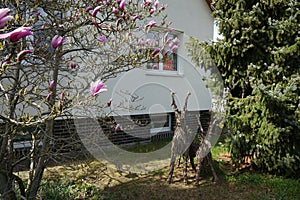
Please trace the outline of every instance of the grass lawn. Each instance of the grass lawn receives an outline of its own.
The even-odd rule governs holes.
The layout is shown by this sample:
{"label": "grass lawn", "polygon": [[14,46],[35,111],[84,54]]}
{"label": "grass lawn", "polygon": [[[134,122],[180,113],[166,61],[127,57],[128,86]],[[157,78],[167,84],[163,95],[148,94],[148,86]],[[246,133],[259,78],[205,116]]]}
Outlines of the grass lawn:
{"label": "grass lawn", "polygon": [[[195,175],[190,166],[188,175],[189,179],[187,185],[183,184],[182,173],[182,167],[175,168],[173,183],[169,185],[166,181],[168,172],[168,166],[159,170],[143,175],[117,171],[115,169],[109,168],[104,164],[97,161],[92,161],[84,163],[52,167],[47,169],[44,178],[39,194],[44,199],[54,200],[77,199],[91,199],[120,200],[124,199],[133,200],[160,200],[179,199],[177,200],[194,199],[251,199],[278,200],[282,199],[291,200],[300,200],[300,180],[288,179],[255,173],[250,171],[242,173],[236,172],[232,167],[229,154],[223,146],[219,145],[214,147],[212,151],[214,160],[214,166],[222,183],[218,184],[212,182],[212,177],[209,171],[203,174],[200,186],[195,186]],[[154,144],[149,144],[138,147],[132,147],[128,150],[138,152],[146,152],[155,149],[169,141],[165,141]]]}

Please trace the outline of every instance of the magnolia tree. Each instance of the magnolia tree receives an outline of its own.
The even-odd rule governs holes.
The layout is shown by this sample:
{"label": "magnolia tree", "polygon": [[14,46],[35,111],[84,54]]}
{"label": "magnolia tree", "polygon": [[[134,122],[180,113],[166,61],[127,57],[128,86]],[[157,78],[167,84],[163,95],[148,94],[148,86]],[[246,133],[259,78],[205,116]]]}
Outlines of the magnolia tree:
{"label": "magnolia tree", "polygon": [[[44,170],[52,155],[51,147],[53,136],[53,129],[54,119],[65,114],[72,105],[74,98],[86,93],[82,92],[89,88],[88,100],[109,89],[105,87],[105,81],[118,73],[126,71],[139,66],[160,54],[167,55],[172,52],[165,47],[173,41],[168,40],[168,24],[165,17],[157,17],[167,7],[160,4],[158,0],[154,1],[148,0],[109,0],[87,1],[51,1],[37,0],[32,2],[26,1],[2,1],[0,12],[0,45],[1,51],[0,88],[1,108],[0,118],[1,122],[0,141],[0,187],[1,197],[5,199],[16,199],[18,195],[27,199],[35,199],[41,182]],[[15,157],[14,141],[21,137],[29,137],[32,142],[30,152],[20,157]],[[162,40],[162,45],[158,46],[150,41],[145,40],[145,35],[154,27],[159,27],[167,33]],[[30,161],[30,171],[28,180],[24,180],[13,173],[20,162],[29,159]],[[82,69],[88,73],[84,75],[77,72]],[[78,83],[74,83],[73,80],[82,80]]]}

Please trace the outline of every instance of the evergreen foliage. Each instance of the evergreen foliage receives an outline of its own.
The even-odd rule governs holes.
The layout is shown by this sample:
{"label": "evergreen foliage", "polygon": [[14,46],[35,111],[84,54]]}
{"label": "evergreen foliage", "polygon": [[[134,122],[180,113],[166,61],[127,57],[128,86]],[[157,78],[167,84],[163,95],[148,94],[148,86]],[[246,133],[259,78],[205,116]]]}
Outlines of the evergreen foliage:
{"label": "evergreen foliage", "polygon": [[223,38],[211,43],[199,43],[210,53],[222,75],[226,86],[230,91],[228,99],[227,121],[226,125],[231,133],[230,147],[234,161],[237,165],[244,164],[246,160],[251,160],[251,166],[263,171],[278,174],[292,176],[300,175],[300,102],[299,49],[299,3],[294,0],[218,0],[213,3],[215,9],[213,13],[218,24],[219,30]]}

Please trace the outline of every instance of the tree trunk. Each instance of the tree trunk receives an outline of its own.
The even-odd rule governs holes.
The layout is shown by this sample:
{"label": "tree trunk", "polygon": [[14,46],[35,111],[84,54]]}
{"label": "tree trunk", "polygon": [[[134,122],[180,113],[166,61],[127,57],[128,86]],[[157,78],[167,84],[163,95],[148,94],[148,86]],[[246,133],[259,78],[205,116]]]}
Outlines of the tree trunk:
{"label": "tree trunk", "polygon": [[17,199],[16,194],[13,187],[14,185],[13,165],[12,164],[14,156],[13,151],[13,142],[11,134],[13,127],[10,126],[10,124],[7,124],[5,128],[5,137],[2,139],[4,140],[2,144],[5,148],[5,154],[4,152],[3,158],[1,162],[1,166],[0,170],[1,174],[0,178],[1,184],[1,190],[2,198],[12,200]]}
{"label": "tree trunk", "polygon": [[[53,131],[54,119],[49,119],[46,123],[46,128],[43,139],[42,146],[41,155],[38,159],[37,165],[31,164],[36,167],[31,169],[30,168],[31,178],[29,181],[27,194],[28,200],[35,200],[43,175],[44,171],[51,156],[51,148],[50,150],[51,145],[51,141],[53,137]],[[50,112],[54,109],[55,109],[55,99],[57,95],[57,87],[59,68],[59,64],[57,61],[55,66],[54,64],[53,76],[54,86],[50,100],[49,104],[50,104],[49,108]],[[59,59],[59,53],[56,53],[55,58],[56,61],[60,60]],[[32,161],[35,162],[35,160],[33,157]],[[61,104],[61,108],[62,110],[62,106]],[[33,156],[35,156],[34,153]]]}
{"label": "tree trunk", "polygon": [[[30,200],[35,200],[37,195],[38,190],[43,176],[44,171],[51,156],[51,144],[50,146],[53,133],[53,127],[54,121],[53,119],[46,121],[46,128],[45,133],[50,133],[48,134],[44,134],[44,139],[43,137],[42,143],[43,145],[41,150],[41,154],[39,157],[36,165],[32,165],[35,166],[31,168],[30,171],[31,176],[28,183],[27,192],[27,199]],[[34,154],[33,154],[33,156],[38,156]],[[35,162],[35,159],[33,159],[33,162]]]}

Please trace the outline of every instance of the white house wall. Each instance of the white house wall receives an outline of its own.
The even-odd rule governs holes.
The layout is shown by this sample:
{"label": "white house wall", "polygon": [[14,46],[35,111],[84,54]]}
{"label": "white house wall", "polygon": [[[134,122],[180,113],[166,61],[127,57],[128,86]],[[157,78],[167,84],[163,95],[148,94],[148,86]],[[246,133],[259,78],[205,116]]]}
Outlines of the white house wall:
{"label": "white house wall", "polygon": [[161,0],[160,3],[166,3],[167,7],[166,11],[168,15],[168,19],[172,22],[172,27],[179,31],[183,31],[185,35],[195,37],[201,40],[207,40],[213,38],[213,21],[214,21],[212,16],[211,11],[205,0]]}
{"label": "white house wall", "polygon": [[[111,98],[113,99],[112,109],[117,115],[140,114],[144,113],[149,114],[157,113],[172,112],[170,90],[176,93],[177,104],[181,106],[185,98],[188,91],[192,92],[188,104],[188,110],[192,111],[201,110],[211,110],[211,98],[209,93],[202,80],[201,69],[196,68],[191,62],[187,55],[187,51],[184,44],[188,41],[190,35],[202,41],[213,39],[213,19],[210,10],[205,0],[191,0],[187,1],[179,0],[165,0],[160,2],[168,5],[166,11],[168,15],[168,21],[172,22],[171,27],[180,32],[179,36],[180,42],[180,46],[178,50],[178,70],[177,72],[136,69],[130,71],[119,75],[117,78],[111,79],[106,82],[108,92],[99,95],[99,101],[106,101]],[[127,95],[127,100],[123,93],[129,93],[133,96]],[[134,102],[131,101],[133,97]]]}

